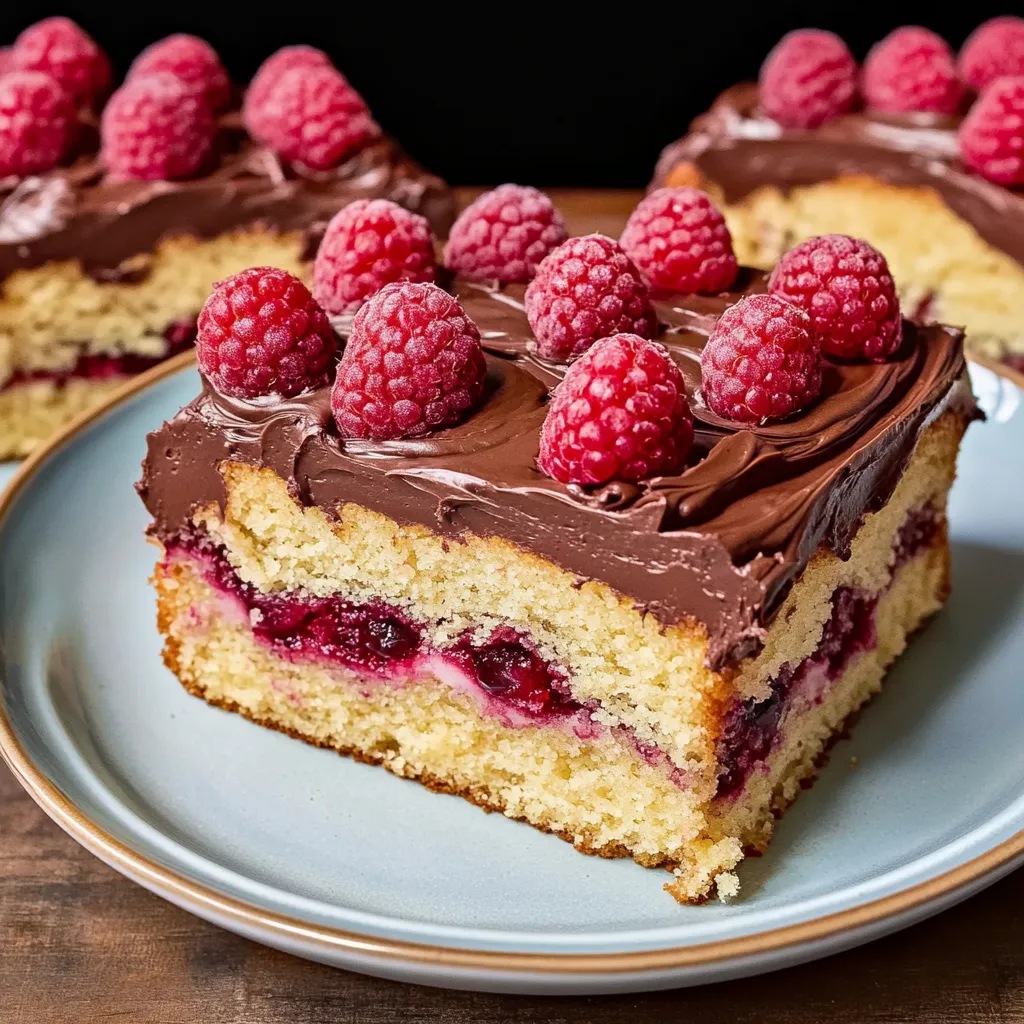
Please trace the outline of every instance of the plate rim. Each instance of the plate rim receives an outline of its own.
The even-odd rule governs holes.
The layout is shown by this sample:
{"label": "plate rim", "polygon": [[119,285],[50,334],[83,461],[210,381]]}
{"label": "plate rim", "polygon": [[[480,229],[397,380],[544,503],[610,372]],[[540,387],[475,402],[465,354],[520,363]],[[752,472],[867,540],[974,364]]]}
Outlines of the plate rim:
{"label": "plate rim", "polygon": [[[582,975],[653,972],[717,964],[786,950],[876,926],[934,902],[992,874],[1024,854],[1024,828],[987,851],[935,877],[878,899],[807,920],[747,935],[661,949],[582,953],[537,952],[464,948],[390,938],[315,923],[252,904],[191,879],[131,848],[88,817],[33,763],[18,738],[4,706],[0,704],[0,755],[19,783],[49,818],[91,853],[133,881],[186,909],[199,906],[219,922],[228,920],[245,934],[270,935],[281,942],[302,942],[324,953],[369,956],[392,964],[509,973],[571,974]],[[0,495],[0,526],[6,520],[15,501],[43,464],[91,424],[122,403],[195,362],[195,352],[187,350],[130,379],[99,404],[83,412],[24,461]],[[989,360],[970,358],[1024,391],[1024,376]]]}

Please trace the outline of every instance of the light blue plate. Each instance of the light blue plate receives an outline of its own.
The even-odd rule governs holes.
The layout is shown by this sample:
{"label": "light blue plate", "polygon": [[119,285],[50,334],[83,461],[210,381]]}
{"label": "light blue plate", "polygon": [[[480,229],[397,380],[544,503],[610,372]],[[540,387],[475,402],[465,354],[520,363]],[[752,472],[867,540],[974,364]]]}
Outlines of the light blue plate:
{"label": "light blue plate", "polygon": [[279,948],[343,967],[430,984],[534,992],[600,992],[676,986],[755,973],[834,952],[913,922],[961,899],[1017,865],[1024,856],[1024,414],[1013,386],[975,367],[975,383],[991,418],[968,433],[951,508],[954,590],[950,605],[913,645],[849,741],[840,743],[817,784],[786,816],[767,855],[741,866],[743,896],[731,906],[680,907],[662,889],[665,873],[583,856],[556,838],[261,728],[189,697],[161,664],[149,576],[156,551],[143,539],[148,517],[134,492],[146,435],[197,392],[194,369],[150,373],[150,383],[59,443],[15,482],[0,511],[0,728],[5,757],[38,802],[79,841],[131,878],[205,918]]}

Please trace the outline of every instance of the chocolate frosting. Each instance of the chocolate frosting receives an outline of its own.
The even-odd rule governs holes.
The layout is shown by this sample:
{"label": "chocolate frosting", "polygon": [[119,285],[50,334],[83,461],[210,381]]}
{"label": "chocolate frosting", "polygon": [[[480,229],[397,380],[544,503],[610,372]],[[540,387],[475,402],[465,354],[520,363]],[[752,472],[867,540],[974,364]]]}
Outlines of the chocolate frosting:
{"label": "chocolate frosting", "polygon": [[504,537],[584,578],[603,581],[666,624],[692,619],[707,628],[711,665],[734,663],[755,649],[790,584],[822,543],[844,555],[865,512],[886,503],[926,422],[941,409],[954,406],[970,417],[975,410],[964,368],[961,331],[905,323],[905,345],[884,365],[825,363],[822,397],[807,411],[785,422],[748,431],[719,419],[699,402],[699,352],[718,315],[741,295],[764,289],[764,276],[744,269],[736,291],[714,297],[681,296],[658,303],[662,340],[683,371],[695,416],[696,438],[687,469],[675,476],[586,488],[562,485],[538,472],[535,462],[548,395],[565,369],[536,358],[523,305],[524,287],[494,288],[458,281],[453,288],[480,329],[487,355],[489,384],[482,405],[461,425],[423,438],[389,442],[340,440],[333,426],[328,387],[291,399],[234,400],[209,388],[151,437],[139,492],[153,516],[156,536],[170,537],[187,523],[195,509],[226,498],[218,466],[225,459],[269,467],[286,480],[297,500],[333,513],[340,502],[355,501],[406,524],[417,523],[455,539],[467,532]]}
{"label": "chocolate frosting", "polygon": [[967,172],[960,160],[956,132],[961,118],[927,113],[889,114],[867,111],[841,116],[813,130],[785,130],[759,110],[757,85],[744,82],[725,91],[707,113],[694,120],[689,135],[665,148],[659,160],[653,184],[662,185],[674,167],[688,162],[724,190],[726,202],[736,202],[762,186],[774,186],[784,191],[849,175],[863,174],[893,185],[934,189],[953,212],[973,226],[984,240],[1024,265],[1024,195]]}
{"label": "chocolate frosting", "polygon": [[36,178],[0,180],[0,277],[53,260],[78,259],[85,271],[100,280],[137,281],[146,275],[147,257],[164,237],[186,234],[205,239],[257,222],[277,231],[307,231],[310,256],[329,218],[348,202],[361,198],[388,198],[426,216],[439,234],[446,234],[454,216],[454,197],[443,181],[427,173],[386,136],[369,143],[342,164],[326,172],[313,172],[283,164],[272,152],[247,138],[236,112],[222,118],[216,164],[200,177],[182,181],[114,181],[107,178],[88,138],[83,153],[68,166]]}

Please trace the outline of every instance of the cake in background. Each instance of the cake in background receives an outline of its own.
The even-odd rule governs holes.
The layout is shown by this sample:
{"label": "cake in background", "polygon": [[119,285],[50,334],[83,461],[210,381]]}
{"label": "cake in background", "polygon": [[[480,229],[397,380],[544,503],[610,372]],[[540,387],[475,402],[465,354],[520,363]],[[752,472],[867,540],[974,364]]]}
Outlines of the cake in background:
{"label": "cake in background", "polygon": [[921,27],[899,28],[873,47],[860,70],[843,41],[827,31],[803,30],[786,35],[764,61],[759,82],[730,87],[691,127],[688,135],[664,149],[652,185],[693,185],[707,190],[721,203],[741,261],[769,269],[789,247],[811,236],[838,231],[864,238],[886,253],[908,317],[966,325],[968,350],[1024,371],[1024,19],[1003,16],[982,24],[965,42],[957,58],[943,39]]}
{"label": "cake in background", "polygon": [[342,211],[328,228],[315,262],[313,295],[285,270],[256,266],[218,285],[199,316],[197,348],[204,392],[150,437],[140,490],[161,552],[154,576],[165,663],[191,693],[261,724],[371,763],[561,836],[583,851],[671,869],[670,893],[683,903],[736,894],[743,853],[765,849],[777,815],[794,799],[849,716],[878,690],[888,667],[949,592],[946,502],[962,434],[975,414],[958,329],[904,322],[884,256],[857,238],[818,237],[785,255],[770,277],[738,266],[723,217],[706,195],[689,188],[657,190],[634,211],[620,241],[600,235],[566,239],[563,220],[542,193],[509,185],[480,198],[453,226],[440,275],[429,238],[411,234],[396,256],[368,263],[363,255],[371,228]]}
{"label": "cake in background", "polygon": [[3,57],[0,87],[0,459],[21,456],[125,379],[193,343],[196,316],[214,283],[254,264],[273,263],[308,279],[312,253],[328,219],[353,199],[388,198],[429,219],[438,231],[445,232],[454,214],[453,196],[444,183],[411,161],[374,121],[364,101],[322,52],[307,46],[284,47],[264,62],[241,104],[215,51],[205,41],[186,35],[168,36],[139,55],[112,96],[110,62],[94,40],[67,18],[49,18],[25,30]]}

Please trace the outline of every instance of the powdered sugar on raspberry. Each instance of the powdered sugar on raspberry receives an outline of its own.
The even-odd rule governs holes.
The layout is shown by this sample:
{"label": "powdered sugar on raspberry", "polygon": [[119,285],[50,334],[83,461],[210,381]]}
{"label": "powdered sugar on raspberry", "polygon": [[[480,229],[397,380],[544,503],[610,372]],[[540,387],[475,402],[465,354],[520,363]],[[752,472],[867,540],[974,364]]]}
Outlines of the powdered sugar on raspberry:
{"label": "powdered sugar on raspberry", "polygon": [[885,360],[897,350],[902,340],[902,321],[896,289],[884,256],[866,242],[845,235],[833,234],[810,239],[786,253],[774,269],[769,280],[769,292],[803,309],[810,316],[823,351],[832,355],[849,359]]}
{"label": "powdered sugar on raspberry", "polygon": [[1024,76],[998,78],[983,90],[960,126],[958,138],[962,158],[966,165],[989,180],[1002,185],[1011,187],[1024,185]]}
{"label": "powdered sugar on raspberry", "polygon": [[527,283],[532,279],[541,261],[568,237],[564,220],[547,195],[531,187],[506,184],[480,196],[465,209],[452,227],[444,253],[444,266],[464,277],[477,281],[494,280],[506,283]]}
{"label": "powdered sugar on raspberry", "polygon": [[12,66],[21,70],[38,71],[49,75],[57,81],[74,104],[81,106],[93,105],[109,90],[111,79],[110,63],[105,53],[92,38],[73,21],[65,17],[51,17],[29,26],[18,37],[10,54]]}
{"label": "powdered sugar on raspberry", "polygon": [[325,314],[302,283],[288,272],[272,267],[251,267],[218,284],[207,300],[198,318],[197,357],[202,372],[218,391],[243,399],[272,394],[291,396],[326,383],[333,368],[337,349],[336,337]]}
{"label": "powdered sugar on raspberry", "polygon": [[738,271],[731,236],[721,213],[704,192],[688,187],[667,187],[656,190],[639,203],[631,215],[621,237],[622,247],[638,268],[649,286],[657,292],[674,292],[686,294],[720,292],[732,285]]}
{"label": "powdered sugar on raspberry", "polygon": [[214,113],[227,107],[230,101],[230,83],[226,72],[215,49],[203,39],[187,34],[174,34],[153,44],[142,51],[131,65],[127,78],[139,77],[156,73],[169,73],[180,79],[191,91],[202,96]]}
{"label": "powdered sugar on raspberry", "polygon": [[662,345],[636,335],[617,334],[597,343],[570,367],[554,393],[541,432],[538,466],[545,474],[564,483],[599,484],[612,479],[637,480],[681,471],[693,441],[693,423],[682,374]]}
{"label": "powdered sugar on raspberry", "polygon": [[329,223],[316,255],[313,273],[313,294],[327,312],[335,314],[353,313],[370,296],[388,284],[400,281],[433,282],[436,275],[433,235],[427,219],[384,199],[354,201],[344,207]]}
{"label": "powdered sugar on raspberry", "polygon": [[803,29],[788,33],[772,50],[762,66],[759,79],[760,104],[769,117],[788,128],[814,128],[852,109],[857,99],[857,70],[855,61],[842,39],[830,32],[812,29]]}
{"label": "powdered sugar on raspberry", "polygon": [[773,295],[753,295],[740,300],[721,316],[703,349],[701,359],[701,394],[706,405],[721,418],[742,423],[765,423],[784,418],[805,407],[817,397],[821,386],[821,350],[810,319],[803,310]]}
{"label": "powdered sugar on raspberry", "polygon": [[961,49],[958,60],[959,74],[964,83],[978,92],[999,77],[1024,75],[1024,19],[1013,16],[1004,16],[990,19],[978,27],[967,39]]}
{"label": "powdered sugar on raspberry", "polygon": [[118,179],[173,180],[191,177],[205,167],[212,151],[216,128],[215,119],[204,99],[175,76],[165,72],[131,77],[110,99],[101,117],[101,158],[109,174]]}
{"label": "powdered sugar on raspberry", "polygon": [[256,127],[260,138],[284,159],[315,171],[323,171],[335,167],[364,144],[381,134],[362,98],[333,67],[315,67],[298,67],[282,73],[272,85],[262,106],[249,112],[251,121]]}
{"label": "powdered sugar on raspberry", "polygon": [[957,73],[954,56],[948,44],[937,34],[919,26],[907,26],[895,30],[872,48],[865,61],[862,76],[862,89],[867,106],[877,110],[896,113],[921,111],[953,115],[958,109],[963,91]]}
{"label": "powdered sugar on raspberry", "polygon": [[552,252],[541,264],[526,292],[525,301],[527,316],[537,342],[538,352],[546,358],[565,361],[579,355],[597,340],[618,333],[631,333],[650,338],[655,334],[657,323],[647,288],[638,270],[615,240],[595,234],[568,240]]}
{"label": "powdered sugar on raspberry", "polygon": [[332,408],[338,429],[343,437],[385,440],[417,436],[458,423],[467,417],[483,395],[486,369],[479,331],[456,298],[430,283],[394,283],[377,292],[358,311],[338,369],[332,396]]}
{"label": "powdered sugar on raspberry", "polygon": [[0,177],[24,176],[46,172],[57,166],[70,149],[77,129],[77,117],[73,102],[54,79],[40,72],[30,71],[12,71],[0,77]]}

